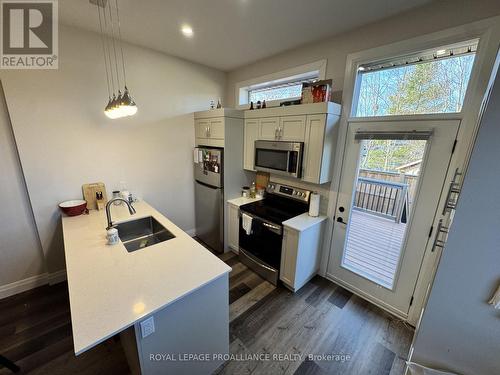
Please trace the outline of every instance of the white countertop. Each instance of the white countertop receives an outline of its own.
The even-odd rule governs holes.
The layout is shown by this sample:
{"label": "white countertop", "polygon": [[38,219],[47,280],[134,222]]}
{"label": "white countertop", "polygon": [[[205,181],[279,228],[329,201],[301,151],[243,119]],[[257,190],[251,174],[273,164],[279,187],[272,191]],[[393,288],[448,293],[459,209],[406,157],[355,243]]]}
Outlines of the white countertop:
{"label": "white countertop", "polygon": [[125,206],[112,206],[111,211],[114,222],[133,220],[151,215],[177,237],[152,246],[129,253],[121,242],[113,246],[107,245],[105,228],[107,225],[105,212],[92,210],[89,215],[62,218],[66,262],[75,353],[79,354],[132,325],[146,316],[172,303],[195,290],[229,272],[231,268],[193,239],[164,216],[143,201],[134,204],[138,214],[131,216]]}
{"label": "white countertop", "polygon": [[283,222],[283,225],[298,231],[303,231],[327,219],[327,216],[321,216],[315,217],[309,216],[307,212]]}
{"label": "white countertop", "polygon": [[249,203],[255,202],[264,199],[262,198],[251,198],[243,197],[239,197],[237,198],[231,199],[227,201],[229,203],[239,207],[240,206]]}

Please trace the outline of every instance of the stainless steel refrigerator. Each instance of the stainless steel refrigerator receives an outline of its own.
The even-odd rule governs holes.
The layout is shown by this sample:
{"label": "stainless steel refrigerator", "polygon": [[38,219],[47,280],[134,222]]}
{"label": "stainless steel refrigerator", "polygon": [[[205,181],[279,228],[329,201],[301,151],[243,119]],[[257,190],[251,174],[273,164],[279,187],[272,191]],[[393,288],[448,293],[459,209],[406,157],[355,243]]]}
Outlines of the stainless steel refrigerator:
{"label": "stainless steel refrigerator", "polygon": [[196,234],[198,238],[215,251],[220,252],[224,252],[224,232],[223,185],[223,148],[197,147],[194,152],[195,203],[196,229]]}

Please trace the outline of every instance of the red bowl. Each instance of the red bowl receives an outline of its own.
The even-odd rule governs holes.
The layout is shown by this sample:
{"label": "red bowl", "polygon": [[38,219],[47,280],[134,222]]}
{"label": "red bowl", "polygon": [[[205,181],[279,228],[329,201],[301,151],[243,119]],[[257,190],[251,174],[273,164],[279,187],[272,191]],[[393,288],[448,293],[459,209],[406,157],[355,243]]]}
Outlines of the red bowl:
{"label": "red bowl", "polygon": [[69,216],[77,216],[83,214],[86,210],[87,212],[87,202],[84,200],[69,200],[71,201],[66,201],[59,204],[59,208],[60,208],[62,212]]}

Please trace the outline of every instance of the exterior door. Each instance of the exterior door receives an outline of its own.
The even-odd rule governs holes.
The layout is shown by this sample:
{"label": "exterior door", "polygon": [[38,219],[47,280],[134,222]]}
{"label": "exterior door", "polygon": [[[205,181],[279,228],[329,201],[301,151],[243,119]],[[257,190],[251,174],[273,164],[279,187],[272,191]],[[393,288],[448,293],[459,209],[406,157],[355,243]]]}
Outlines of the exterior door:
{"label": "exterior door", "polygon": [[444,182],[459,124],[459,120],[428,120],[424,121],[349,121],[332,241],[327,273],[328,277],[374,303],[403,318],[407,317],[417,279]]}

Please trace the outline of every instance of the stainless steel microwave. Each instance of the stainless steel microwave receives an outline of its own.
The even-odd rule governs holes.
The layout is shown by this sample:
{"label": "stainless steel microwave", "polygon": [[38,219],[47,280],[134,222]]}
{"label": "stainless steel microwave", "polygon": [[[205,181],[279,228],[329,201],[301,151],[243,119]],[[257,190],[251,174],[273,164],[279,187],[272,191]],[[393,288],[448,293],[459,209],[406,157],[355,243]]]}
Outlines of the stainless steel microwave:
{"label": "stainless steel microwave", "polygon": [[255,169],[259,171],[299,178],[301,177],[302,167],[303,150],[304,146],[303,142],[269,141],[255,141]]}

